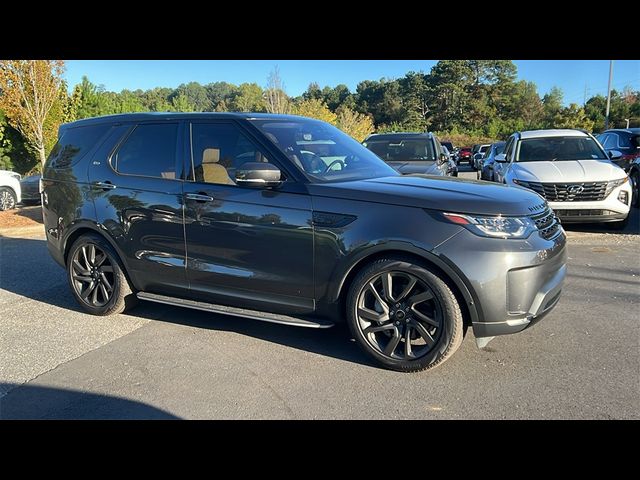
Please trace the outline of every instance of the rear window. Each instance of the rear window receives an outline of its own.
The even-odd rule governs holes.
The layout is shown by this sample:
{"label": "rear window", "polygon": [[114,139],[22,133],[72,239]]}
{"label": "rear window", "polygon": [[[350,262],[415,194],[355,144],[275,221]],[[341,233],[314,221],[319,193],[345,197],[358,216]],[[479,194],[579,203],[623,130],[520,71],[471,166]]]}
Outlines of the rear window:
{"label": "rear window", "polygon": [[428,139],[395,139],[391,140],[371,140],[363,144],[372,151],[379,157],[386,161],[435,161],[436,157],[433,147],[433,143]]}
{"label": "rear window", "polygon": [[639,143],[638,142],[640,135],[626,134],[619,134],[619,147],[624,148],[629,148],[638,147]]}
{"label": "rear window", "polygon": [[115,163],[114,168],[121,174],[153,177],[167,179],[176,179],[176,172],[175,165],[176,161],[177,123],[167,123],[165,124],[142,124],[137,126],[120,147],[115,156]]}
{"label": "rear window", "polygon": [[66,168],[79,161],[90,151],[109,129],[111,125],[96,125],[94,126],[80,127],[70,128],[65,130],[51,151],[47,161],[48,166],[54,168]]}

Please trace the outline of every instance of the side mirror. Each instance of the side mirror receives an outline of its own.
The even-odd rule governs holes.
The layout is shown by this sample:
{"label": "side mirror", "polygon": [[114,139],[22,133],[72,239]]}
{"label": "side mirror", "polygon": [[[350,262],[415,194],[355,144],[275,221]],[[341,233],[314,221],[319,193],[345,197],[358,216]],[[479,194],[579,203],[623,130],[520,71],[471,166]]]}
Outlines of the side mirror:
{"label": "side mirror", "polygon": [[439,157],[438,164],[441,165],[448,162],[448,158],[450,158],[446,155],[447,154],[441,153]]}
{"label": "side mirror", "polygon": [[608,150],[608,155],[611,160],[614,160],[619,159],[623,156],[621,152],[617,150],[610,150],[609,152]]}
{"label": "side mirror", "polygon": [[235,171],[235,182],[239,185],[261,188],[278,186],[282,183],[281,178],[281,172],[277,167],[272,164],[263,162],[247,162]]}
{"label": "side mirror", "polygon": [[503,153],[494,157],[495,162],[502,163],[506,163],[507,161],[506,155]]}

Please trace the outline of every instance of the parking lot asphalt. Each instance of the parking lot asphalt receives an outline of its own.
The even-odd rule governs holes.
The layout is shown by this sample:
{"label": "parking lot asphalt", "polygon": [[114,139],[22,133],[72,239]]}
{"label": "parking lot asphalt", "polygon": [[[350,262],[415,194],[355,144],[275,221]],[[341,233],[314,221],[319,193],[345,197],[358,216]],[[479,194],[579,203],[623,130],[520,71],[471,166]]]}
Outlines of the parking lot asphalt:
{"label": "parking lot asphalt", "polygon": [[42,233],[29,238],[0,238],[0,418],[40,418],[345,419],[599,419],[640,418],[640,217],[635,209],[630,226],[624,233],[613,233],[594,227],[568,227],[569,246],[568,275],[560,304],[544,321],[520,334],[495,338],[484,350],[477,349],[470,329],[459,351],[445,364],[431,372],[404,374],[384,370],[371,364],[349,337],[347,329],[340,326],[324,331],[296,328],[154,304],[144,303],[127,315],[96,317],[82,313],[70,294],[63,271],[50,259]]}

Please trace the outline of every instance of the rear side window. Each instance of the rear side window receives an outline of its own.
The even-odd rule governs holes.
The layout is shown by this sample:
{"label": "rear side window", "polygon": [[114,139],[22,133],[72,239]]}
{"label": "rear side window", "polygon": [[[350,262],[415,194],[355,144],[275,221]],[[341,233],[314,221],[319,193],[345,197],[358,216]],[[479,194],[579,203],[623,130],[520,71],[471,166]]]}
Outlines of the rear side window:
{"label": "rear side window", "polygon": [[123,174],[172,179],[176,179],[176,148],[178,123],[164,123],[162,124],[144,124],[136,126],[118,150],[112,162],[114,169],[119,173]]}
{"label": "rear side window", "polygon": [[52,150],[47,161],[48,165],[53,168],[65,168],[82,159],[95,145],[104,135],[110,127],[109,125],[94,125],[96,126],[79,127],[71,128],[65,130]]}

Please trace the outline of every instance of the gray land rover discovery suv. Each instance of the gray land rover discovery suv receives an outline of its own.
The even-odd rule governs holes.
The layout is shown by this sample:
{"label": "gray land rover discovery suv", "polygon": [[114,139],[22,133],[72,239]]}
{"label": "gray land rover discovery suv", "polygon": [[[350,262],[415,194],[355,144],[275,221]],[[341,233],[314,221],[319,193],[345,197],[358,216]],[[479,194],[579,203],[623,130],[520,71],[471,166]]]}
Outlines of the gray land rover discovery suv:
{"label": "gray land rover discovery suv", "polygon": [[42,204],[48,247],[53,258],[66,269],[72,295],[86,311],[96,315],[118,314],[141,300],[187,307],[241,317],[305,327],[324,328],[345,320],[356,342],[372,359],[389,369],[415,371],[436,367],[457,350],[469,325],[481,346],[492,336],[522,331],[547,314],[558,302],[565,273],[565,233],[542,197],[528,190],[468,180],[399,174],[359,143],[328,124],[298,116],[222,113],[141,113],[87,119],[60,126],[59,138],[46,163],[42,178]]}

